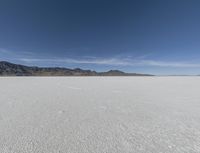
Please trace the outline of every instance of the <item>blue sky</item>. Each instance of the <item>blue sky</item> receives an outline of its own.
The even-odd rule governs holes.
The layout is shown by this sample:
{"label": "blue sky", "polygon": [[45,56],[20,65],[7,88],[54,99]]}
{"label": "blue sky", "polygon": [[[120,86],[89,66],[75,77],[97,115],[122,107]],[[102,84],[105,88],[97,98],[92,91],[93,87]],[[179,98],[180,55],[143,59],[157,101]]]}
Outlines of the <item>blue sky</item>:
{"label": "blue sky", "polygon": [[157,74],[200,74],[200,1],[198,0],[116,0],[53,0],[2,0],[0,3],[0,60],[4,60],[21,64],[39,66],[56,66],[73,68],[78,67],[85,69],[90,69],[100,71],[105,71],[111,69],[118,69],[129,72],[133,72]]}

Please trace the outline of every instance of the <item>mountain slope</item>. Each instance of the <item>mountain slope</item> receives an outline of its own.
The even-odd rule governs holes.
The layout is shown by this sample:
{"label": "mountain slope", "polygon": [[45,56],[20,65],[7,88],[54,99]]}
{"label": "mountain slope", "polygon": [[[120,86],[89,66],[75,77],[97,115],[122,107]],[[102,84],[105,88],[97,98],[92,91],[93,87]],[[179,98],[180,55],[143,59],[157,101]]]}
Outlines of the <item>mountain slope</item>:
{"label": "mountain slope", "polygon": [[143,74],[131,73],[127,73],[117,70],[111,70],[107,72],[99,72],[88,70],[83,70],[79,68],[73,69],[56,67],[50,68],[37,67],[33,67],[15,64],[4,61],[1,61],[0,64],[0,76],[151,76],[153,75]]}

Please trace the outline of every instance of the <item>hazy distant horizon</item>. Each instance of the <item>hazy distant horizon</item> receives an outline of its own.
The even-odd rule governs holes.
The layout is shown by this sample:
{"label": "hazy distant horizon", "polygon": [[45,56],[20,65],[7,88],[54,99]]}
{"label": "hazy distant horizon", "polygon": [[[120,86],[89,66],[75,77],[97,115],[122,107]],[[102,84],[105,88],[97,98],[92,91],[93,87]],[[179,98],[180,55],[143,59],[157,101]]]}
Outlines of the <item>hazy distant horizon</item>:
{"label": "hazy distant horizon", "polygon": [[[87,69],[89,68],[84,69],[80,67],[73,67],[57,66],[38,66],[37,64],[35,65],[29,64],[31,65],[22,64],[18,63],[14,63],[7,61],[0,61],[1,62],[7,62],[11,64],[14,64],[19,65],[32,67],[45,68],[64,68],[73,70],[78,69],[87,70],[94,71],[98,73],[113,71],[120,71],[126,73],[141,74],[141,76],[143,76],[142,74],[151,76],[200,76],[200,74],[160,74],[146,73],[142,73],[135,71],[124,71],[120,69],[108,69],[103,71],[99,71],[94,69]],[[117,74],[116,76],[118,76]]]}

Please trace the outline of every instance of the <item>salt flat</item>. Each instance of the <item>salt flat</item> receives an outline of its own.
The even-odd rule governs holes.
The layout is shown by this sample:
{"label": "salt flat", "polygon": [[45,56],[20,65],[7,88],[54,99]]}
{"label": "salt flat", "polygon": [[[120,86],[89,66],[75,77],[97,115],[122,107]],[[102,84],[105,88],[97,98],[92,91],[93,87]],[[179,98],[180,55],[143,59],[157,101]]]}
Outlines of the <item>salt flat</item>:
{"label": "salt flat", "polygon": [[17,77],[2,77],[0,80],[0,153],[200,153],[200,77]]}

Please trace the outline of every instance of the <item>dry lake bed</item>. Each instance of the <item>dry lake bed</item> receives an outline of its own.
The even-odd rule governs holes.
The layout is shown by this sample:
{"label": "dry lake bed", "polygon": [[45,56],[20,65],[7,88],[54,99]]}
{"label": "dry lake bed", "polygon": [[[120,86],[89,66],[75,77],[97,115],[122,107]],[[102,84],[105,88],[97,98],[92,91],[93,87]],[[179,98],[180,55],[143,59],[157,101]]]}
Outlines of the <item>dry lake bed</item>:
{"label": "dry lake bed", "polygon": [[0,153],[200,153],[200,77],[0,77]]}

